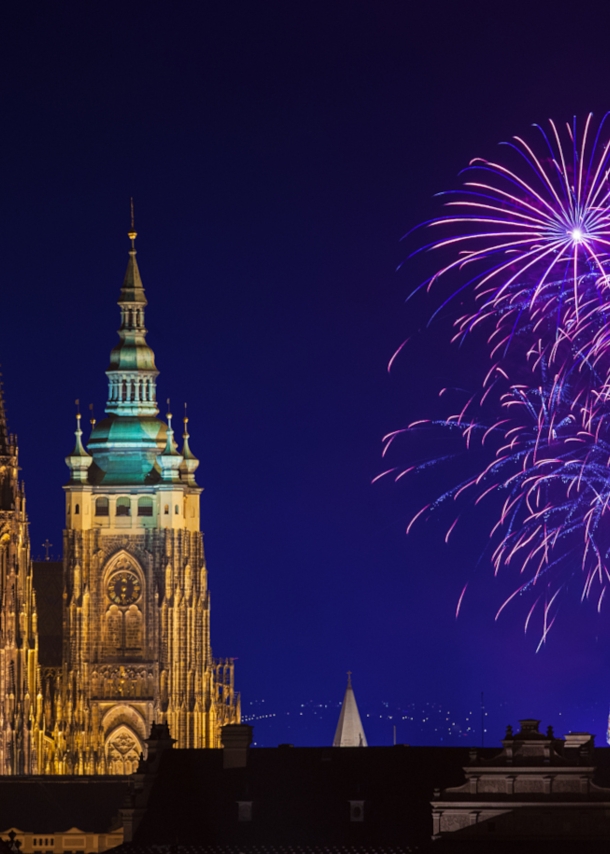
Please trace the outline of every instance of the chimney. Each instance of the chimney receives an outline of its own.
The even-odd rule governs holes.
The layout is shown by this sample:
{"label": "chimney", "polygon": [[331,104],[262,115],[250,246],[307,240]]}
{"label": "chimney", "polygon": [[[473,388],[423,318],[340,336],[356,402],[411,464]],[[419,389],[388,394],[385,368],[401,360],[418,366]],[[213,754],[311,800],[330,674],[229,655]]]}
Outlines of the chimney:
{"label": "chimney", "polygon": [[223,769],[236,768],[246,768],[248,753],[252,740],[253,727],[246,724],[230,724],[222,727],[221,732],[221,738],[223,749]]}
{"label": "chimney", "polygon": [[594,736],[589,733],[583,732],[570,732],[565,737],[564,750],[564,754],[571,764],[590,765],[593,761]]}

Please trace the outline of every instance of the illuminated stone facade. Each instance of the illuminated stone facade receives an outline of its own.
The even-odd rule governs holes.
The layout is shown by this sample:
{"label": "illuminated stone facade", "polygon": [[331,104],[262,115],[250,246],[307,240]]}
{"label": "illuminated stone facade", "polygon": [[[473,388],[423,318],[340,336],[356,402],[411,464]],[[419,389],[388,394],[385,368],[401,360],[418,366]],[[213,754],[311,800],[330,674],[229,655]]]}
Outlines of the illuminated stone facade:
{"label": "illuminated stone facade", "polygon": [[15,437],[8,434],[3,399],[0,391],[0,772],[6,774],[26,774],[34,767],[42,746],[42,705],[38,661],[37,619],[24,489],[19,480],[18,450]]}
{"label": "illuminated stone facade", "polygon": [[[66,490],[66,528],[64,537],[63,666],[41,670],[37,663],[36,615],[22,494],[17,490],[2,535],[3,606],[0,657],[0,773],[127,774],[135,771],[153,722],[166,722],[178,747],[218,747],[223,724],[240,722],[239,699],[234,692],[232,660],[213,660],[210,643],[210,603],[199,511],[200,491],[194,476],[199,462],[191,452],[185,417],[182,450],[178,451],[171,424],[157,419],[155,357],[145,340],[144,309],[147,304],[136,260],[135,233],[119,302],[121,312],[120,341],[111,354],[106,418],[95,424],[85,450],[78,415],[75,448],[66,460],[71,474]],[[19,612],[19,644],[14,624]]]}

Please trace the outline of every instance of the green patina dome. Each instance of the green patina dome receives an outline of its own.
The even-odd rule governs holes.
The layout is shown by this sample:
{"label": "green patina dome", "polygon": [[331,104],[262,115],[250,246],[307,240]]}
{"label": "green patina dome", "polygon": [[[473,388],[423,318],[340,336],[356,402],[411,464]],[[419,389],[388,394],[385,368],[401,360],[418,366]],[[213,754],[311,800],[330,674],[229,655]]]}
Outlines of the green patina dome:
{"label": "green patina dome", "polygon": [[158,483],[161,479],[161,472],[157,459],[165,447],[167,436],[167,425],[156,417],[119,416],[111,415],[95,425],[87,447],[94,460],[89,470],[89,482],[93,485],[137,485]]}

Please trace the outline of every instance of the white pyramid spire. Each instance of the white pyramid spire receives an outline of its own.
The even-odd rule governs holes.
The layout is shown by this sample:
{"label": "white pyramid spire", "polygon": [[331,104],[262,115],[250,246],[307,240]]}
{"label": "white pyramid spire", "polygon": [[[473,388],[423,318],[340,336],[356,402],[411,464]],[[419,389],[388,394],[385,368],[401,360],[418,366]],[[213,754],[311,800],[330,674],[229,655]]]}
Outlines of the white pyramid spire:
{"label": "white pyramid spire", "polygon": [[348,672],[348,682],[332,747],[367,747],[367,742],[351,682],[351,672]]}

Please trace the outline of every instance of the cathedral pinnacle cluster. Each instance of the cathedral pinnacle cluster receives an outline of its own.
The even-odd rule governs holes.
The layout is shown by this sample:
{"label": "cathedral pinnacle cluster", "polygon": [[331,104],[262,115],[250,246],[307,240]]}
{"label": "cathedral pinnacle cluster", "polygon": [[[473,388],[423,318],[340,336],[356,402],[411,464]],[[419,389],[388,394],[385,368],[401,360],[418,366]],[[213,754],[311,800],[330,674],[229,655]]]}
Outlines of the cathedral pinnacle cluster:
{"label": "cathedral pinnacle cluster", "polygon": [[194,475],[199,463],[190,448],[186,416],[181,450],[175,441],[171,413],[165,422],[158,418],[155,355],[146,342],[145,309],[147,303],[136,259],[135,234],[132,230],[128,265],[118,303],[121,311],[119,342],[110,355],[106,417],[94,425],[86,448],[78,414],[74,450],[65,460],[71,473],[67,486],[63,568],[63,638],[61,662],[43,667],[39,662],[35,577],[30,558],[23,486],[18,483],[17,444],[8,434],[2,397],[0,406],[0,774],[127,774],[135,771],[153,723],[166,723],[178,747],[219,747],[221,726],[240,721],[239,697],[234,692],[233,661],[213,659],[210,642],[210,602],[199,510],[200,492]]}

